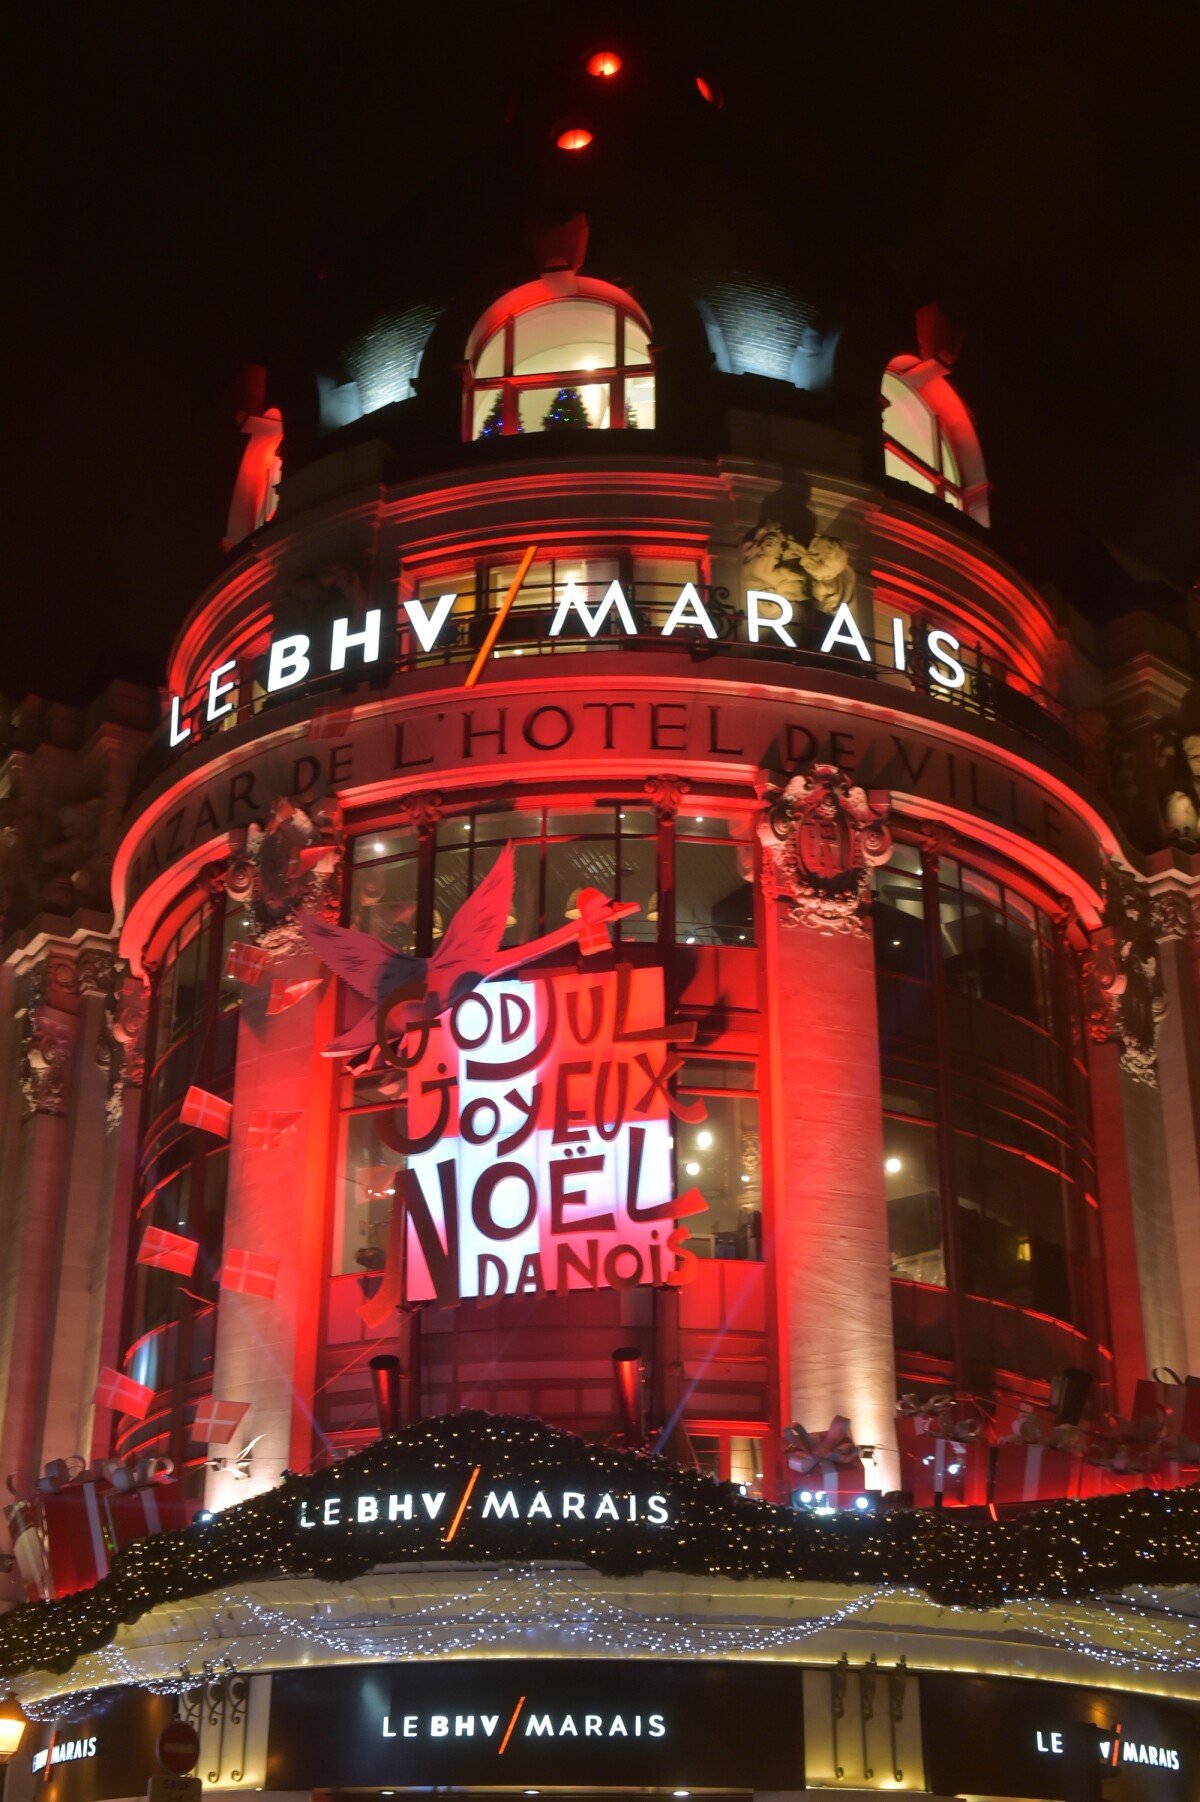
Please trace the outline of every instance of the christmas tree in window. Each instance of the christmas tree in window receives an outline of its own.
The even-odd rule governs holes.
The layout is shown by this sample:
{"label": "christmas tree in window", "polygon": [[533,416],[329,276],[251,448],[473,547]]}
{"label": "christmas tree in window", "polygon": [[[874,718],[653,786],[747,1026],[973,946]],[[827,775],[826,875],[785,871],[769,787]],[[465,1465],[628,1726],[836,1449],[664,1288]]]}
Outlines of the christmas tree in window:
{"label": "christmas tree in window", "polygon": [[[504,408],[502,392],[497,391],[492,404],[477,435],[481,438],[504,434]],[[522,432],[523,428],[518,419],[517,432]]]}
{"label": "christmas tree in window", "polygon": [[543,421],[543,430],[552,430],[588,428],[590,424],[583,399],[578,389],[571,387],[564,387],[559,389]]}

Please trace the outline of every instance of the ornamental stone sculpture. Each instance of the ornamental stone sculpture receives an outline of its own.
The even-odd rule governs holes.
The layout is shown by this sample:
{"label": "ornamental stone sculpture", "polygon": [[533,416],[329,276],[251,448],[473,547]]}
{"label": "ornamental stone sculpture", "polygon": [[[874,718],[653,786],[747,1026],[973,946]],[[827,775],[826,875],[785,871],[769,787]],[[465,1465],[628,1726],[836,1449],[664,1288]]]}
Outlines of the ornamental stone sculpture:
{"label": "ornamental stone sculpture", "polygon": [[302,910],[334,923],[338,918],[344,857],[344,835],[340,802],[329,796],[306,811],[282,797],[276,800],[264,825],[251,825],[243,834],[231,835],[232,856],[218,877],[230,898],[245,905],[249,921],[245,935],[249,941],[281,955],[308,949],[295,917]]}
{"label": "ornamental stone sculpture", "polygon": [[788,924],[808,926],[826,934],[865,932],[869,916],[871,871],[889,860],[893,843],[886,819],[890,803],[885,791],[867,791],[852,782],[847,773],[830,764],[813,764],[808,771],[794,776],[782,790],[770,788],[761,791],[765,805],[758,832],[763,849],[763,884],[767,898],[788,907]]}
{"label": "ornamental stone sculpture", "polygon": [[841,604],[855,600],[855,578],[845,546],[840,539],[820,534],[814,535],[807,545],[787,531],[778,520],[765,519],[743,540],[742,555],[745,580],[748,586],[758,586],[795,602],[808,602],[821,614],[833,615]]}
{"label": "ornamental stone sculpture", "polygon": [[1120,1041],[1120,1066],[1135,1080],[1152,1085],[1157,1083],[1156,1031],[1168,1008],[1161,974],[1151,898],[1131,872],[1109,862],[1102,877],[1104,912],[1085,967],[1085,1003],[1090,1035],[1095,1042]]}

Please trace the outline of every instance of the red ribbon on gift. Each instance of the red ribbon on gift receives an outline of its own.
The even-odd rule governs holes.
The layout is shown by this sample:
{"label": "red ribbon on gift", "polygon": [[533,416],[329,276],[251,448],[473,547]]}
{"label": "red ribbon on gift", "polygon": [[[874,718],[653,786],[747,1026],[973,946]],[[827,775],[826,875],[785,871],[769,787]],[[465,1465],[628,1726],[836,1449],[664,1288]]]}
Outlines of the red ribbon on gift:
{"label": "red ribbon on gift", "polygon": [[786,1428],[782,1436],[787,1465],[798,1475],[803,1476],[815,1471],[823,1464],[848,1465],[861,1461],[862,1457],[873,1452],[873,1447],[858,1447],[849,1434],[850,1422],[848,1417],[835,1416],[825,1433],[816,1439],[798,1422]]}

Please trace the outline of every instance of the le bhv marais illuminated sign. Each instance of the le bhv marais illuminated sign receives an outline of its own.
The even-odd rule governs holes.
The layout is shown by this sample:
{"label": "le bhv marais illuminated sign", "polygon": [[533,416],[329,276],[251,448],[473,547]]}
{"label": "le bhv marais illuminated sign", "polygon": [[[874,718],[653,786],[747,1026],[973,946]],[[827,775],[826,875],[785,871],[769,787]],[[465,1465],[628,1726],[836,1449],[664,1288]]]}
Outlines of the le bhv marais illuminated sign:
{"label": "le bhv marais illuminated sign", "polygon": [[533,1528],[608,1526],[622,1523],[656,1529],[671,1524],[670,1498],[662,1492],[562,1487],[558,1485],[531,1488],[509,1483],[492,1483],[475,1467],[453,1488],[345,1489],[316,1498],[305,1497],[299,1504],[295,1521],[299,1528],[352,1533],[356,1527],[393,1526],[398,1533],[437,1535],[442,1544],[450,1545],[467,1519],[486,1529],[490,1523],[498,1529],[523,1523]]}
{"label": "le bhv marais illuminated sign", "polygon": [[[371,609],[357,631],[349,616],[333,619],[328,645],[318,646],[310,636],[298,632],[273,639],[268,648],[264,689],[270,694],[301,686],[312,677],[347,670],[352,655],[361,666],[376,664],[382,656],[383,609]],[[593,639],[612,617],[623,635],[636,638],[639,629],[619,582],[614,580],[594,607],[573,581],[564,590],[549,626],[549,638],[559,637],[570,622],[580,624]],[[748,643],[798,648],[791,629],[796,612],[790,599],[770,591],[750,589],[745,596]],[[447,592],[429,606],[419,599],[405,600],[401,605],[422,652],[433,652],[453,612],[457,594]],[[821,654],[858,657],[865,665],[875,662],[847,601],[839,604],[817,649]],[[659,632],[666,639],[683,630],[698,631],[707,639],[717,640],[719,633],[694,583],[686,582]],[[933,660],[928,675],[936,686],[955,690],[965,685],[965,671],[958,657],[962,643],[946,629],[932,628],[926,634],[926,649]],[[198,710],[204,727],[235,711],[237,661],[231,658],[211,669]],[[192,737],[193,726],[183,719],[183,698],[171,695],[168,743],[175,748]],[[892,621],[889,665],[902,672],[908,667],[904,619]]]}

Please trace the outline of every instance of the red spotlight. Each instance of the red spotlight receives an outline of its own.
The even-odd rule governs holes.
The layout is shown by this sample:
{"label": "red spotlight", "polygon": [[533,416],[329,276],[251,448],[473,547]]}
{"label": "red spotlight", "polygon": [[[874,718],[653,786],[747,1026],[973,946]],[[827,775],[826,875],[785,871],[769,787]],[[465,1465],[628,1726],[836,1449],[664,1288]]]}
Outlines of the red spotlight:
{"label": "red spotlight", "polygon": [[613,78],[622,68],[622,58],[615,51],[599,51],[590,57],[586,64],[587,72],[594,77],[603,78]]}
{"label": "red spotlight", "polygon": [[694,78],[696,86],[703,99],[710,104],[719,107],[723,104],[723,97],[718,89],[703,76],[698,75]]}
{"label": "red spotlight", "polygon": [[580,151],[585,149],[593,142],[593,134],[584,128],[572,128],[562,132],[556,140],[558,148],[565,151]]}

